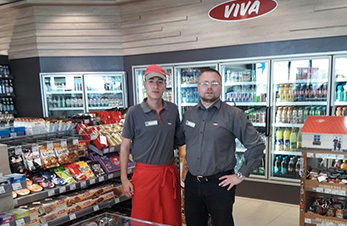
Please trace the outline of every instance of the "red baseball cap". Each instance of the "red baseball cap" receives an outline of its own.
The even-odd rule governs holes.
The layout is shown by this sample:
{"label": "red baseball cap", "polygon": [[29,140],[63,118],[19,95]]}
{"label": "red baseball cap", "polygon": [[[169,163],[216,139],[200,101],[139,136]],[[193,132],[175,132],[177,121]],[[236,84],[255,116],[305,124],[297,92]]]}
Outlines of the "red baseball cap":
{"label": "red baseball cap", "polygon": [[147,80],[154,77],[158,77],[164,79],[162,80],[166,80],[166,74],[165,70],[161,67],[157,65],[153,64],[154,65],[150,65],[146,68],[145,75],[145,80]]}

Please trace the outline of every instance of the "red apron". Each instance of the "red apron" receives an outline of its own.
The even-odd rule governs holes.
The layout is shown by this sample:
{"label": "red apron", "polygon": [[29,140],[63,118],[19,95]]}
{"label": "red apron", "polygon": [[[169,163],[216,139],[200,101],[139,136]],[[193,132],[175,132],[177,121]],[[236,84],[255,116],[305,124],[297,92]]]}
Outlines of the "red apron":
{"label": "red apron", "polygon": [[131,217],[152,222],[177,226],[181,226],[181,210],[180,197],[179,174],[178,170],[174,163],[170,163],[165,165],[152,165],[141,163],[136,163],[135,169],[132,177],[132,181],[134,188],[134,194],[132,198],[132,210]]}

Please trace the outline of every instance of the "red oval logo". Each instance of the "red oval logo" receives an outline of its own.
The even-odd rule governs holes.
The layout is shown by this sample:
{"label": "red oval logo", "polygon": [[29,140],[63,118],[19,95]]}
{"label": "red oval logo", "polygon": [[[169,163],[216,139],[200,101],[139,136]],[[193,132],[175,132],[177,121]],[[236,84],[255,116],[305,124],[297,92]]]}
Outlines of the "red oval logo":
{"label": "red oval logo", "polygon": [[226,22],[254,19],[265,15],[272,12],[277,8],[278,4],[276,0],[232,0],[230,1],[224,2],[212,8],[208,13],[209,17],[214,20]]}

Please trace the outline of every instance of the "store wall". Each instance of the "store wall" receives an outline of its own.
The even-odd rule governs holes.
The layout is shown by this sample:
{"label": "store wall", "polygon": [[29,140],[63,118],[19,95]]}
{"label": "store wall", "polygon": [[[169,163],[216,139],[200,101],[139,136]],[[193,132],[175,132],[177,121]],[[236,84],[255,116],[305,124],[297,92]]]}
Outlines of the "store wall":
{"label": "store wall", "polygon": [[8,56],[6,56],[0,55],[0,64],[8,64],[9,63]]}

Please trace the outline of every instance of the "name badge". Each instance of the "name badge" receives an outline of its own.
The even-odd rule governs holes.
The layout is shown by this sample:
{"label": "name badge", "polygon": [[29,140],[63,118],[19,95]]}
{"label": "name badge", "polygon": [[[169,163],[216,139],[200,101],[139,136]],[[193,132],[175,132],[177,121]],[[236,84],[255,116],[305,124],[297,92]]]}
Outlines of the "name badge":
{"label": "name badge", "polygon": [[158,121],[156,120],[152,120],[154,121],[149,121],[145,122],[145,125],[146,127],[158,125]]}
{"label": "name badge", "polygon": [[187,119],[185,125],[186,125],[193,128],[195,127],[195,123],[188,120]]}

